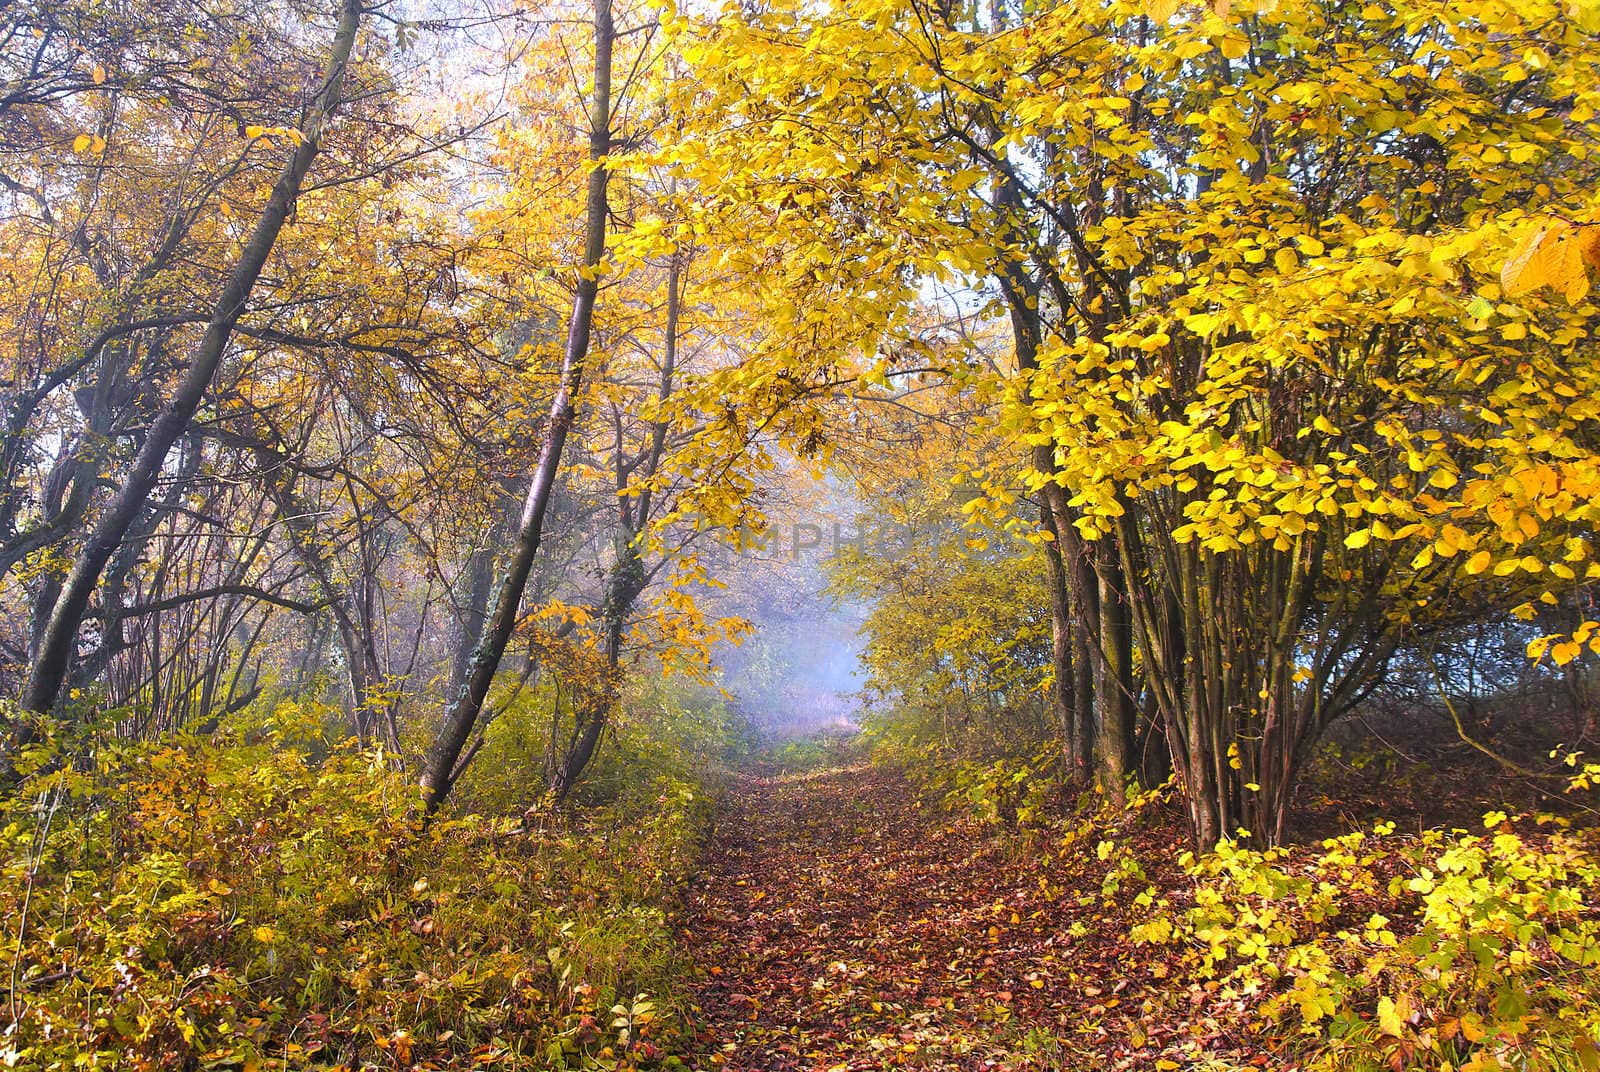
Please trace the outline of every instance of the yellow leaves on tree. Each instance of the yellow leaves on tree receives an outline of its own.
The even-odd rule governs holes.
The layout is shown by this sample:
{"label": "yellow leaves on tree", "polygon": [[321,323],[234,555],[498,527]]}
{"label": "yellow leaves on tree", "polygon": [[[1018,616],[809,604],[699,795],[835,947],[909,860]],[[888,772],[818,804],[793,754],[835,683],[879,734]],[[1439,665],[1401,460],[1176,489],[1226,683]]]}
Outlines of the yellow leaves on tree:
{"label": "yellow leaves on tree", "polygon": [[1590,291],[1589,268],[1600,268],[1600,224],[1575,224],[1562,218],[1527,229],[1512,251],[1501,271],[1502,290],[1507,298],[1516,298],[1546,285],[1565,295],[1568,302],[1576,306]]}
{"label": "yellow leaves on tree", "polygon": [[[920,278],[1001,296],[982,313],[1013,328],[1018,356],[997,362],[974,348],[951,355],[994,406],[1004,446],[985,470],[985,517],[1009,512],[992,488],[1064,491],[1064,529],[1129,569],[1147,685],[1177,733],[1213,701],[1182,669],[1203,662],[1234,668],[1239,695],[1214,707],[1239,744],[1243,769],[1226,768],[1224,831],[1242,819],[1261,834],[1281,794],[1267,759],[1310,741],[1332,708],[1306,704],[1313,690],[1336,696],[1350,664],[1327,659],[1297,683],[1295,645],[1333,652],[1349,641],[1375,653],[1438,626],[1459,587],[1506,608],[1553,593],[1588,567],[1587,552],[1567,562],[1564,539],[1600,520],[1591,506],[1600,377],[1588,297],[1600,226],[1577,221],[1597,182],[1600,46],[1552,0],[1510,5],[1410,0],[1395,5],[1207,4],[1156,0],[1050,3],[930,21],[915,5],[881,0],[874,19],[815,19],[795,2],[709,26],[698,90],[722,104],[689,180],[734,202],[760,189],[773,219],[745,210],[740,256],[765,249],[775,265],[763,353],[831,362],[823,381],[894,332]],[[1245,726],[1269,707],[1294,740],[1263,746],[1266,725]],[[1231,633],[1211,631],[1208,616],[1237,598]],[[1218,769],[1200,733],[1192,770]],[[1530,202],[1556,221],[1529,228]]]}

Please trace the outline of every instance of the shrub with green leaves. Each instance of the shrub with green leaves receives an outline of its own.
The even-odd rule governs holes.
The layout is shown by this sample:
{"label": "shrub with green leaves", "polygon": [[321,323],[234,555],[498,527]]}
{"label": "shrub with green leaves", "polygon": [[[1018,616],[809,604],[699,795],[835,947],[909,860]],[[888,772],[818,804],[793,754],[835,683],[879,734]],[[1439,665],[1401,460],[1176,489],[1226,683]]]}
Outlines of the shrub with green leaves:
{"label": "shrub with green leaves", "polygon": [[213,738],[180,737],[147,746],[103,746],[91,740],[46,744],[25,759],[25,793],[9,799],[1,816],[0,911],[10,963],[9,999],[0,1009],[0,1065],[39,1068],[407,1067],[419,1061],[504,1068],[629,1068],[652,1063],[686,1011],[667,914],[705,818],[703,792],[687,762],[679,775],[642,771],[629,792],[577,815],[541,810],[491,817],[454,812],[422,825],[412,780],[385,757],[320,738],[325,710],[284,702]]}
{"label": "shrub with green leaves", "polygon": [[1179,948],[1192,982],[1223,1001],[1250,1001],[1266,1024],[1290,1028],[1314,1044],[1323,1065],[1345,1068],[1407,1067],[1478,1072],[1493,1069],[1594,1069],[1600,1060],[1600,852],[1600,830],[1576,830],[1549,816],[1515,823],[1503,812],[1490,812],[1483,833],[1430,831],[1401,838],[1388,823],[1323,842],[1320,851],[1255,850],[1227,841],[1210,854],[1185,860],[1195,880],[1190,904],[1159,897],[1152,915],[1132,930],[1136,941]]}

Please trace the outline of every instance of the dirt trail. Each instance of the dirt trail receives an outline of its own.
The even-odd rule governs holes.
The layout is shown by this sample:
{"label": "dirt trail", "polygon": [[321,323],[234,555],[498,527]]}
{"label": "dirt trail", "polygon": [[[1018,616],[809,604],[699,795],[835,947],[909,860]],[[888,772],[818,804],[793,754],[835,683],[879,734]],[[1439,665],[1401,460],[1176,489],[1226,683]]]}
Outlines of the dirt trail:
{"label": "dirt trail", "polygon": [[[1093,1023],[1116,1023],[1121,1001],[1102,980],[1119,969],[1075,948],[1061,891],[1041,869],[1012,860],[1000,842],[971,824],[954,824],[921,811],[910,786],[891,772],[853,766],[808,774],[745,778],[725,805],[690,903],[684,934],[706,974],[697,986],[704,1024],[701,1068],[721,1067],[742,1072],[846,1069],[1000,1070],[1078,1067],[1054,1037],[1084,1033],[1083,1006],[1102,994]],[[1079,1055],[1108,1051],[1086,1038]],[[1085,968],[1101,982],[1085,988]]]}

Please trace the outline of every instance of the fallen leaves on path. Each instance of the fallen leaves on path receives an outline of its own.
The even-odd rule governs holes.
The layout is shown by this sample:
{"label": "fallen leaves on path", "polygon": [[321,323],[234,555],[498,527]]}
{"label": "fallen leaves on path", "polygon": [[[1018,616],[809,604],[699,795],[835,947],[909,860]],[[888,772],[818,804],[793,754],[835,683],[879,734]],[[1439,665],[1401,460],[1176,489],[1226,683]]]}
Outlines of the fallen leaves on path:
{"label": "fallen leaves on path", "polygon": [[892,1069],[981,1070],[1180,1067],[1167,1056],[1206,1040],[1204,1019],[1151,1016],[1154,1009],[1187,998],[1167,996],[1147,953],[1126,943],[1127,898],[1102,898],[1103,864],[1083,845],[1053,860],[1046,845],[1029,850],[978,824],[927,812],[902,776],[860,765],[798,775],[745,777],[725,804],[690,902],[683,933],[704,973],[696,986],[703,1017],[700,1066],[747,1072]]}

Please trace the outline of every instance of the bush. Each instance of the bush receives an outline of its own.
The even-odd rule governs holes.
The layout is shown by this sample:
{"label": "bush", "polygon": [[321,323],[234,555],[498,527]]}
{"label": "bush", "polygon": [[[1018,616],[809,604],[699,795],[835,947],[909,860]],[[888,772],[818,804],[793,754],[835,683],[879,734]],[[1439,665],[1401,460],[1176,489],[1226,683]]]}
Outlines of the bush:
{"label": "bush", "polygon": [[1137,942],[1181,948],[1190,978],[1221,1001],[1249,1000],[1266,1024],[1283,1026],[1317,1047],[1326,1066],[1355,1068],[1404,1067],[1452,1070],[1595,1068],[1600,1015],[1600,832],[1568,830],[1547,815],[1519,830],[1501,811],[1485,815],[1486,833],[1429,831],[1415,838],[1396,837],[1392,823],[1325,841],[1320,851],[1254,850],[1226,841],[1213,853],[1186,861],[1196,882],[1187,908],[1160,898],[1153,915],[1132,930]]}
{"label": "bush", "polygon": [[412,781],[378,756],[307,733],[324,713],[293,702],[276,706],[250,730],[135,747],[40,748],[32,756],[28,792],[0,815],[5,847],[0,905],[13,958],[3,1061],[31,1068],[256,1068],[270,1060],[298,1067],[408,1067],[420,1061],[492,1063],[495,1068],[638,1067],[651,1064],[685,1012],[667,914],[704,819],[703,792],[689,779],[651,771],[627,794],[577,820],[539,811],[515,818],[452,814],[424,827],[416,819]]}

